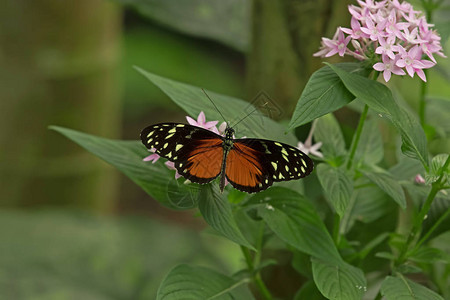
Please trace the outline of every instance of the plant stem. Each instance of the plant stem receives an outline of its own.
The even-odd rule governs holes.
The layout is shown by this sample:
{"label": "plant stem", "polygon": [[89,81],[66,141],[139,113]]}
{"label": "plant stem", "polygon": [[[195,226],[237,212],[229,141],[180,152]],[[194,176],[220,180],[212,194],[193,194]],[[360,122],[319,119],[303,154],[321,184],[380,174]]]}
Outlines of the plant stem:
{"label": "plant stem", "polygon": [[[422,81],[421,83],[421,87],[419,99],[419,117],[422,128],[424,128],[425,122],[426,105],[425,96],[427,92],[427,87],[428,87],[426,82]],[[428,70],[424,69],[425,76],[427,75],[427,71]]]}
{"label": "plant stem", "polygon": [[416,245],[415,248],[417,248],[421,246],[429,237],[436,229],[450,214],[450,208],[448,208],[446,212],[442,215],[441,216],[425,235],[422,237]]}
{"label": "plant stem", "polygon": [[352,142],[350,155],[349,155],[347,163],[347,169],[349,170],[351,169],[353,160],[359,141],[362,131],[364,123],[366,119],[368,111],[369,108],[367,104],[364,107],[363,111],[360,118],[356,132]]}
{"label": "plant stem", "polygon": [[[406,257],[407,252],[411,244],[418,234],[422,227],[423,222],[430,209],[432,203],[436,195],[442,188],[443,184],[441,182],[444,176],[445,171],[448,167],[450,163],[450,154],[446,160],[444,164],[440,170],[440,175],[437,181],[434,182],[426,200],[414,222],[412,230],[407,240],[402,249],[398,259],[397,264],[403,263]],[[422,240],[417,243],[423,242]]]}
{"label": "plant stem", "polygon": [[415,238],[417,234],[421,228],[425,217],[428,212],[432,202],[439,189],[434,183],[430,192],[421,210],[415,220],[412,230],[409,235],[406,242],[403,246],[399,255],[399,257],[396,263],[398,265],[404,262],[408,250],[411,244]]}
{"label": "plant stem", "polygon": [[258,269],[259,264],[261,259],[261,255],[265,225],[264,222],[261,222],[260,230],[256,246],[257,251],[253,260],[252,259],[250,251],[247,247],[241,245],[241,249],[245,258],[248,269],[252,274],[255,285],[257,286],[260,292],[264,299],[268,300],[272,300],[273,298],[270,292],[263,281],[261,277],[260,271]]}
{"label": "plant stem", "polygon": [[338,245],[340,241],[340,225],[341,219],[340,217],[336,212],[334,216],[333,233],[333,239],[336,246],[338,246]]}

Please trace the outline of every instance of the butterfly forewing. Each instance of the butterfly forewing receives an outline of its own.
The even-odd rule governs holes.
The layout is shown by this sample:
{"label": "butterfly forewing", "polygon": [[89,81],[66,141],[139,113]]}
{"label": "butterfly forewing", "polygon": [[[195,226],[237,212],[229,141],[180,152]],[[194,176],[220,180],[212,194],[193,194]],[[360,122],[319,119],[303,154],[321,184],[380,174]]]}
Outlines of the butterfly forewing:
{"label": "butterfly forewing", "polygon": [[149,126],[144,129],[141,133],[141,139],[145,146],[150,149],[154,148],[157,154],[173,162],[175,167],[180,174],[191,181],[197,183],[208,183],[220,174],[223,155],[223,149],[222,145],[223,141],[222,137],[212,132],[199,127],[184,124],[172,123],[163,123]]}
{"label": "butterfly forewing", "polygon": [[275,182],[292,180],[301,178],[310,174],[313,169],[313,162],[305,153],[291,146],[286,144],[268,140],[256,139],[234,139],[233,148],[228,155],[226,163],[226,175],[229,182],[237,189],[247,192],[257,192],[266,189]]}

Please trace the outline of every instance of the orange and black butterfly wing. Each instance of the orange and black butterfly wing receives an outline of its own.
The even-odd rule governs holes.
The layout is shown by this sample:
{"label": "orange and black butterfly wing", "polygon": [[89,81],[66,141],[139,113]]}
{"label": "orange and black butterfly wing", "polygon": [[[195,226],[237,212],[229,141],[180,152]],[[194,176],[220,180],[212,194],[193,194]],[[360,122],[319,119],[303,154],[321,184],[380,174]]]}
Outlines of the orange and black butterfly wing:
{"label": "orange and black butterfly wing", "polygon": [[210,182],[220,174],[223,157],[223,138],[212,132],[202,128],[190,125],[174,123],[162,123],[146,127],[141,133],[141,140],[146,147],[150,149],[154,148],[157,154],[173,162],[175,167],[180,174],[187,179],[193,182],[202,184]]}
{"label": "orange and black butterfly wing", "polygon": [[305,177],[310,174],[313,169],[313,161],[303,152],[289,145],[282,143],[268,140],[256,139],[235,139],[233,142],[233,149],[229,152],[226,162],[226,177],[233,187],[239,190],[251,193],[265,190],[275,182],[293,180]]}

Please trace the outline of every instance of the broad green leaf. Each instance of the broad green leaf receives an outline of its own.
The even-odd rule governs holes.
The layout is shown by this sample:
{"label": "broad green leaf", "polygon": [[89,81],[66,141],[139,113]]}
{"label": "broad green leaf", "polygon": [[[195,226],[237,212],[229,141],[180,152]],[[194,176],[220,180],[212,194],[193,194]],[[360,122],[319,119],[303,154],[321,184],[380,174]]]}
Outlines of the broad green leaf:
{"label": "broad green leaf", "polygon": [[327,198],[341,218],[344,214],[351,197],[353,190],[353,183],[351,178],[347,172],[343,168],[339,167],[334,167],[329,165],[325,163],[320,163],[316,169],[318,178],[323,188]]}
{"label": "broad green leaf", "polygon": [[369,170],[360,169],[361,173],[367,178],[375,184],[382,190],[391,197],[394,201],[398,203],[402,209],[406,209],[406,199],[403,190],[401,186],[389,173],[385,172],[377,172]]}
{"label": "broad green leaf", "polygon": [[166,1],[168,0],[114,0],[120,3],[134,7],[138,11],[144,16],[158,23],[176,30],[193,36],[206,38],[218,41],[226,45],[243,52],[247,51],[249,46],[250,32],[250,10],[251,6],[249,1],[231,0],[226,1],[214,0]]}
{"label": "broad green leaf", "polygon": [[327,299],[334,300],[360,300],[366,291],[367,289],[367,284],[363,272],[357,268],[344,262],[338,265],[330,263],[328,260],[321,260],[312,258],[312,267],[314,280],[319,290]]}
{"label": "broad green leaf", "polygon": [[207,268],[182,264],[174,268],[163,281],[159,288],[156,299],[159,300],[190,300],[206,299],[222,300],[245,299],[254,299],[249,290],[241,285],[247,282],[245,280],[237,281],[220,273]]}
{"label": "broad green leaf", "polygon": [[432,158],[431,165],[429,172],[425,175],[426,184],[430,184],[437,181],[443,172],[443,175],[444,173],[443,179],[448,180],[450,173],[450,163],[445,170],[442,169],[449,155],[447,154],[439,154]]}
{"label": "broad green leaf", "polygon": [[306,300],[304,299],[313,300],[326,300],[326,299],[320,292],[317,288],[313,281],[312,280],[303,284],[299,291],[295,294],[294,300]]}
{"label": "broad green leaf", "polygon": [[274,187],[270,189],[252,196],[245,205],[249,207],[256,208],[260,217],[262,217],[269,227],[284,241],[299,250],[315,257],[332,262],[340,262],[341,258],[324,224],[314,209],[311,203],[302,196],[294,191],[279,187]]}
{"label": "broad green leaf", "polygon": [[388,300],[444,300],[442,297],[433,291],[404,277],[400,275],[402,277],[398,277],[388,276],[383,282],[381,288],[381,292],[384,297]]}
{"label": "broad green leaf", "polygon": [[363,161],[367,164],[374,165],[378,163],[382,160],[384,154],[383,143],[380,131],[375,120],[371,119],[367,119],[364,125],[358,145],[355,154],[354,158],[355,162]]}
{"label": "broad green leaf", "polygon": [[52,125],[52,129],[62,134],[92,153],[118,169],[127,176],[151,196],[165,206],[175,209],[188,209],[196,206],[197,197],[196,192],[197,186],[181,184],[174,179],[174,174],[160,161],[154,164],[150,162],[145,162],[141,160],[150,154],[145,147],[140,141],[124,141],[107,139]]}
{"label": "broad green leaf", "polygon": [[404,156],[399,156],[399,160],[397,164],[393,166],[389,169],[389,173],[395,178],[400,181],[401,180],[411,181],[412,182],[417,174],[425,174],[425,170],[422,164],[418,161],[414,159]]}
{"label": "broad green leaf", "polygon": [[336,158],[345,155],[346,151],[344,138],[341,130],[339,124],[333,114],[327,114],[327,115],[320,117],[317,121],[314,133],[315,142],[321,142],[323,143],[320,149],[326,159],[331,158]]}
{"label": "broad green leaf", "polygon": [[366,103],[369,107],[388,119],[392,122],[394,126],[398,129],[402,137],[402,152],[408,156],[419,160],[426,168],[428,165],[428,154],[426,137],[424,132],[417,120],[409,113],[397,105],[388,87],[376,81],[354,74],[348,72],[340,67],[333,65],[329,65],[336,73],[340,78],[347,89],[356,97]]}
{"label": "broad green leaf", "polygon": [[198,206],[206,222],[213,228],[227,238],[239,244],[253,249],[240,230],[234,218],[230,204],[224,196],[220,192],[216,184],[209,184],[202,187],[199,194],[199,201]]}
{"label": "broad green leaf", "polygon": [[347,233],[352,228],[356,221],[364,223],[370,223],[387,214],[393,207],[388,200],[385,193],[375,186],[367,186],[355,190],[356,196],[354,204],[349,207],[350,211],[344,215],[344,217],[341,222],[341,226]]}
{"label": "broad green leaf", "polygon": [[417,251],[408,256],[408,259],[415,262],[427,264],[431,264],[438,261],[445,261],[447,256],[448,256],[445,252],[440,249],[430,247],[426,246],[421,246]]}
{"label": "broad green leaf", "polygon": [[[324,67],[315,72],[310,78],[304,89],[300,98],[297,103],[293,116],[288,127],[290,129],[300,126],[328,113],[332,112],[344,106],[356,98],[345,88],[342,82],[333,70],[328,66],[324,66]],[[340,63],[339,66],[349,72],[354,72],[362,74],[366,74],[367,70],[362,69],[360,64],[354,63]]]}
{"label": "broad green leaf", "polygon": [[[256,108],[252,104],[236,98],[215,93],[216,92],[206,91],[225,118],[233,118],[235,119],[222,120],[221,116],[207,97],[206,97],[201,88],[171,80],[151,73],[137,67],[135,68],[157,86],[173,100],[178,105],[191,116],[196,117],[203,110],[208,120],[215,120],[231,122],[232,125],[249,113],[253,112],[250,116],[246,118],[236,127],[236,137],[255,137],[276,140],[292,144],[296,144],[296,139],[292,133],[285,134],[285,128],[276,122],[258,112],[254,112]],[[265,107],[257,107],[263,111]],[[256,105],[260,105],[259,101]]]}

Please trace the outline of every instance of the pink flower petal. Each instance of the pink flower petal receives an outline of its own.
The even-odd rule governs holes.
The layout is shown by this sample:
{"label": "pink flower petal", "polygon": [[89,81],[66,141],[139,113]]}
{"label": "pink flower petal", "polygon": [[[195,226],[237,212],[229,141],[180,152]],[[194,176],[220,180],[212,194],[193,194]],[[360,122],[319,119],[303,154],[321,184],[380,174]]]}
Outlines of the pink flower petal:
{"label": "pink flower petal", "polygon": [[413,77],[414,73],[414,71],[413,67],[409,66],[411,65],[406,65],[406,67],[405,67],[407,72],[410,77]]}
{"label": "pink flower petal", "polygon": [[155,154],[152,154],[144,158],[143,161],[152,161],[152,163],[156,163],[160,157],[158,154],[154,153]]}
{"label": "pink flower petal", "polygon": [[198,124],[204,124],[206,120],[205,115],[203,111],[201,111],[198,116],[197,121]]}
{"label": "pink flower petal", "polygon": [[373,66],[374,69],[378,71],[383,71],[385,69],[385,65],[384,64],[379,62],[380,63],[377,63],[374,65]]}
{"label": "pink flower petal", "polygon": [[197,126],[197,121],[188,116],[186,116],[186,118],[189,124],[195,126]]}
{"label": "pink flower petal", "polygon": [[427,81],[426,78],[424,71],[422,69],[419,69],[415,70],[417,75],[425,82]]}
{"label": "pink flower petal", "polygon": [[390,80],[391,76],[391,71],[387,70],[386,69],[383,73],[383,77],[386,82],[388,82]]}

